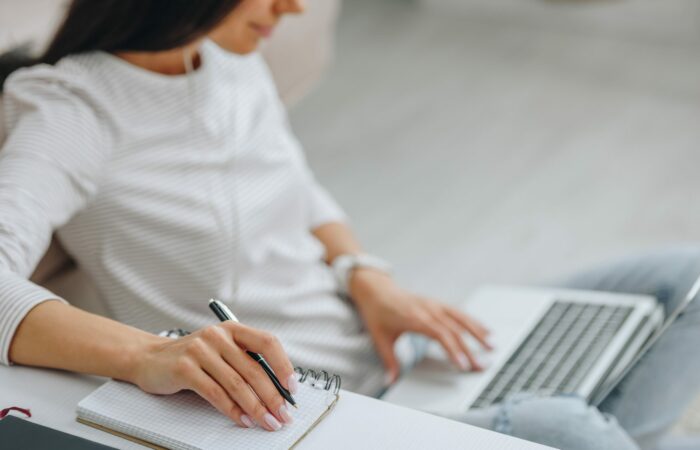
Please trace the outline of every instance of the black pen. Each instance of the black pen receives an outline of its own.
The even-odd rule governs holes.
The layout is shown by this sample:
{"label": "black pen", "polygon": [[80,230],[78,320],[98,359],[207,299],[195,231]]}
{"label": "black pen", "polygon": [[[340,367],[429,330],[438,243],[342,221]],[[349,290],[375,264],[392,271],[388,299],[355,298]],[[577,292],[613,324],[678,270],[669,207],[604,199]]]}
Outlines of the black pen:
{"label": "black pen", "polygon": [[[247,350],[248,355],[258,362],[271,380],[280,394],[293,406],[297,408],[296,402],[293,398],[288,390],[283,387],[271,368],[265,360],[262,355]],[[235,322],[239,322],[237,318],[223,302],[215,299],[210,299],[209,306],[220,321],[231,320]]]}

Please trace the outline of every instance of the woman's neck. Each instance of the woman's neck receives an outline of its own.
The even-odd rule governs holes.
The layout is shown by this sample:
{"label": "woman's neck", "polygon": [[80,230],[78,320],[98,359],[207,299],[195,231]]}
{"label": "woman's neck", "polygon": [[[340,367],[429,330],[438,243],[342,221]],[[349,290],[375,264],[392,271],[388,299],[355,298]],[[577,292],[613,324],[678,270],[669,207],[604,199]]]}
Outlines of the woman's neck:
{"label": "woman's neck", "polygon": [[116,56],[132,64],[147,70],[166,75],[180,75],[188,72],[188,67],[186,62],[188,53],[191,56],[192,68],[197,69],[201,63],[200,56],[198,50],[202,42],[198,42],[186,46],[164,51],[150,52],[134,51],[136,52],[114,52]]}

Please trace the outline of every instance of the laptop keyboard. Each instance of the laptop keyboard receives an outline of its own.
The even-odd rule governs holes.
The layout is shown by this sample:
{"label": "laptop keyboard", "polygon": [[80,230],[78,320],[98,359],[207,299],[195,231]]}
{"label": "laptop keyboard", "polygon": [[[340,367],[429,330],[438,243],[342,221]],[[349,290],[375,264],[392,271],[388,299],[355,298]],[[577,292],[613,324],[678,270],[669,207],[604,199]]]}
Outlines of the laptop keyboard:
{"label": "laptop keyboard", "polygon": [[495,376],[471,407],[482,408],[500,402],[512,394],[525,392],[546,395],[558,393],[574,393],[601,354],[612,340],[629,315],[634,307],[589,304],[563,301],[555,301],[537,325]]}

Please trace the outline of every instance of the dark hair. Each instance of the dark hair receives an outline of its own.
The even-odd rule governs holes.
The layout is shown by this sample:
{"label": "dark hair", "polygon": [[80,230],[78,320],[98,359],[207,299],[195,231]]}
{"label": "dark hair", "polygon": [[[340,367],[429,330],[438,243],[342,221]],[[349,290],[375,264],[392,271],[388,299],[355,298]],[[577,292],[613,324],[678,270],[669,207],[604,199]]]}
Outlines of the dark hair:
{"label": "dark hair", "polygon": [[65,18],[45,52],[37,58],[30,57],[25,47],[15,49],[0,56],[0,92],[7,77],[17,69],[43,63],[54,64],[64,57],[73,54],[97,50],[110,52],[121,51],[162,51],[182,46],[204,35],[222,21],[238,4],[241,0],[72,0]]}

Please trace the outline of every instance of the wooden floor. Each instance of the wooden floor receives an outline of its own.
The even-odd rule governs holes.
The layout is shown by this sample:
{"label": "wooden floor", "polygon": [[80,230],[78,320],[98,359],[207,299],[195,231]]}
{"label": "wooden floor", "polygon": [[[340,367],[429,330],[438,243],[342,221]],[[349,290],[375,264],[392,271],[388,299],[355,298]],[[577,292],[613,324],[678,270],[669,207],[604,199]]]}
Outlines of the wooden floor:
{"label": "wooden floor", "polygon": [[292,112],[293,124],[320,179],[346,208],[367,248],[397,263],[397,276],[407,285],[450,301],[460,301],[476,286],[486,283],[545,283],[607,259],[655,247],[700,242],[700,63],[700,3],[695,0],[627,1],[446,0],[404,1],[348,0],[342,15],[336,64],[321,87]]}

